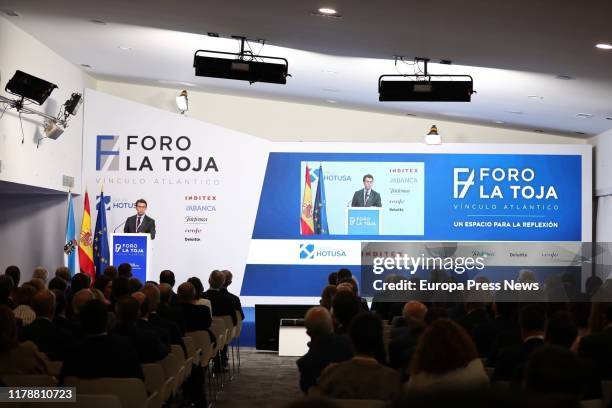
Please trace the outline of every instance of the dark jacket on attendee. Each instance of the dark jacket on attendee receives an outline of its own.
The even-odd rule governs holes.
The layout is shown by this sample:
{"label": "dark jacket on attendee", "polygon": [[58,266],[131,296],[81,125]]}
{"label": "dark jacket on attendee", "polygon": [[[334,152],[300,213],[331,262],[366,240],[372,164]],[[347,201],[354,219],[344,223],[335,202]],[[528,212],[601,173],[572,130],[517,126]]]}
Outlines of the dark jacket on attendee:
{"label": "dark jacket on attendee", "polygon": [[[164,304],[160,304],[157,310],[156,315],[166,320],[176,324],[180,332],[181,337],[183,336],[186,330],[185,327],[185,320],[181,310],[175,307]],[[150,315],[153,316],[153,314]],[[152,322],[155,323],[155,321]]]}
{"label": "dark jacket on attendee", "polygon": [[66,351],[71,349],[73,338],[70,332],[66,331],[55,326],[51,320],[44,318],[36,318],[31,324],[21,328],[19,335],[19,341],[33,341],[41,352],[43,352],[51,360],[58,360],[63,361],[66,355]]}
{"label": "dark jacket on attendee", "polygon": [[495,381],[499,380],[504,381],[511,381],[516,385],[520,384],[524,374],[524,369],[527,361],[533,352],[544,345],[544,340],[539,337],[532,337],[519,345],[506,348],[501,350],[497,358],[497,364],[491,380]]}
{"label": "dark jacket on attendee", "polygon": [[234,309],[238,311],[241,316],[241,320],[244,320],[245,316],[242,309],[241,302],[239,297],[229,292],[227,288],[223,288],[219,290],[221,291],[219,292],[227,294],[232,300],[234,305]]}
{"label": "dark jacket on attendee", "polygon": [[219,290],[210,289],[203,293],[202,297],[206,299],[210,300],[212,309],[213,316],[223,316],[230,315],[235,326],[237,323],[237,318],[235,312],[234,300],[226,293]]}
{"label": "dark jacket on attendee", "polygon": [[331,363],[345,361],[351,359],[353,355],[351,342],[347,336],[342,335],[331,334],[322,338],[315,342],[311,341],[309,344],[309,350],[304,356],[297,360],[297,364],[300,372],[300,387],[305,394],[310,387],[316,385],[319,377],[324,368]]}
{"label": "dark jacket on attendee", "polygon": [[601,332],[583,337],[580,341],[579,345],[578,354],[580,357],[591,362],[596,368],[600,380],[612,380],[612,326],[609,326]]}
{"label": "dark jacket on attendee", "polygon": [[209,333],[211,341],[215,343],[216,339],[210,328],[212,321],[210,310],[206,305],[196,305],[189,303],[179,303],[175,306],[175,310],[178,311],[183,318],[185,332],[205,330]]}
{"label": "dark jacket on attendee", "polygon": [[74,376],[80,378],[116,377],[121,378],[144,378],[137,351],[127,338],[112,334],[100,334],[85,337],[75,345],[73,349],[68,352],[60,373],[60,383],[66,376]]}
{"label": "dark jacket on attendee", "polygon": [[182,344],[182,340],[183,334],[180,329],[179,324],[163,317],[162,317],[157,313],[150,313],[148,317],[148,321],[151,325],[160,329],[166,332],[168,337],[169,344]]}
{"label": "dark jacket on attendee", "polygon": [[140,364],[145,364],[158,362],[167,356],[169,352],[169,348],[167,344],[164,344],[157,333],[153,330],[144,329],[133,326],[127,326],[117,325],[111,333],[127,338],[137,351]]}

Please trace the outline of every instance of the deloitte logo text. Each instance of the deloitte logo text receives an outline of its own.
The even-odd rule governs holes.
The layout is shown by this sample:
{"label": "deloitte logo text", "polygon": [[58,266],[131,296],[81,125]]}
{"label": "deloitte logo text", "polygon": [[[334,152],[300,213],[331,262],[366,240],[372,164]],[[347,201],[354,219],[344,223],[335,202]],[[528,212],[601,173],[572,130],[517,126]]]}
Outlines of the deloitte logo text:
{"label": "deloitte logo text", "polygon": [[343,250],[333,249],[321,247],[320,248],[316,247],[312,242],[308,244],[300,244],[300,254],[299,252],[300,259],[310,259],[330,257],[346,257],[346,252]]}

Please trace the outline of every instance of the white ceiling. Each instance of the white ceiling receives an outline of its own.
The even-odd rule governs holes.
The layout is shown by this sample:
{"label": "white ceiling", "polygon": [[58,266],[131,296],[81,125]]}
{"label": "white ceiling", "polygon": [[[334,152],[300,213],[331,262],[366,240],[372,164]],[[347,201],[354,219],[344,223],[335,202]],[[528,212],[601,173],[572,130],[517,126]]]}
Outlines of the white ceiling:
{"label": "white ceiling", "polygon": [[[564,135],[588,137],[612,128],[612,51],[597,50],[594,45],[600,42],[612,43],[612,2],[608,0],[587,0],[581,3],[555,0],[516,0],[507,2],[486,0],[430,0],[426,2],[383,0],[376,2],[340,0],[301,1],[263,0],[206,1],[120,0],[93,1],[89,0],[0,0],[0,9],[17,11],[18,17],[5,17],[75,64],[89,64],[93,69],[86,69],[96,78],[189,88],[383,112],[539,131]],[[475,94],[471,103],[400,103],[378,102],[377,81],[380,74],[413,73],[414,68],[407,64],[394,65],[392,55],[452,60],[453,66],[430,64],[431,74],[470,74],[474,79]],[[194,77],[192,65],[195,49],[238,51],[238,43],[226,37],[241,35],[268,40],[260,54],[288,58],[290,75],[287,86]],[[335,7],[343,17],[338,19],[315,16],[311,13],[321,6]],[[220,33],[222,38],[207,37],[206,32]],[[578,118],[579,113],[594,115],[590,119]],[[91,19],[103,20],[106,24],[92,24]],[[570,80],[557,79],[558,75],[571,76]],[[261,46],[253,42],[253,51],[257,52]]]}

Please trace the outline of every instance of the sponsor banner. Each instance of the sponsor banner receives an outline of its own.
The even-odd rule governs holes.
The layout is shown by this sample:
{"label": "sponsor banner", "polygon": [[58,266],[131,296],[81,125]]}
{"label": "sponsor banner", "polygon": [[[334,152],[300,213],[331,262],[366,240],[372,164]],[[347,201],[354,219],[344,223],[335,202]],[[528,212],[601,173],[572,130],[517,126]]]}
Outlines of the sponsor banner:
{"label": "sponsor banner", "polygon": [[331,241],[327,242],[323,241],[295,240],[252,240],[247,261],[248,264],[287,265],[295,264],[300,265],[359,265],[361,258],[361,243],[354,241]]}

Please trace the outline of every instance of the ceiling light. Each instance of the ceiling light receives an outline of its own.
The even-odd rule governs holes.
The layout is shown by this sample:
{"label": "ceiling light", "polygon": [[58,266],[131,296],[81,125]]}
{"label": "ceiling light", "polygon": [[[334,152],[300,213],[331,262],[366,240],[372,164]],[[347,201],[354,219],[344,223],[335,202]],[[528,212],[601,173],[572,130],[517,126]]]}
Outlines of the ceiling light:
{"label": "ceiling light", "polygon": [[320,72],[327,74],[338,74],[338,72],[337,71],[329,70],[323,70]]}
{"label": "ceiling light", "polygon": [[58,87],[54,84],[19,70],[17,70],[12,78],[7,82],[5,89],[7,92],[38,104],[38,105],[42,105],[50,95],[52,91]]}
{"label": "ceiling light", "polygon": [[574,78],[574,77],[567,75],[558,75],[554,78],[561,80],[573,80]]}
{"label": "ceiling light", "polygon": [[585,133],[584,132],[576,131],[575,134],[581,135],[585,135]]}
{"label": "ceiling light", "polygon": [[425,134],[424,142],[429,145],[440,145],[442,142],[441,137],[438,133],[437,127],[436,125],[432,125],[426,136]]}
{"label": "ceiling light", "polygon": [[608,43],[598,43],[597,45],[596,43],[596,48],[597,48],[605,50],[612,50],[612,45]]}
{"label": "ceiling light", "polygon": [[335,100],[329,99],[325,101],[332,104],[334,104],[338,102]]}
{"label": "ceiling light", "polygon": [[527,96],[529,99],[538,100],[542,100],[543,98],[543,96],[535,95],[529,95]]}
{"label": "ceiling light", "polygon": [[322,88],[323,91],[330,92],[340,92],[340,89],[334,88]]}
{"label": "ceiling light", "polygon": [[127,46],[118,46],[119,49],[124,51],[128,51],[132,50],[132,48]]}
{"label": "ceiling light", "polygon": [[176,105],[178,110],[180,114],[185,114],[186,111],[188,111],[188,94],[186,90],[182,90],[182,91],[179,96],[176,97]]}
{"label": "ceiling light", "polygon": [[82,64],[79,65],[82,66],[82,67],[91,69],[92,67],[91,65],[82,63]]}
{"label": "ceiling light", "polygon": [[593,114],[585,113],[579,113],[575,115],[577,116],[575,117],[585,119],[591,119],[593,116]]}
{"label": "ceiling light", "polygon": [[496,120],[495,122],[494,120],[494,123],[499,124],[504,124],[505,122],[500,120]]}
{"label": "ceiling light", "polygon": [[77,113],[79,108],[83,102],[82,94],[80,93],[72,93],[71,97],[64,103],[64,109],[66,114],[65,116],[71,115],[75,116]]}
{"label": "ceiling light", "polygon": [[186,86],[195,87],[196,85],[196,84],[189,82],[181,81],[169,80],[165,80],[161,79],[163,80],[158,80],[159,83],[165,84],[182,85]]}
{"label": "ceiling light", "polygon": [[106,25],[107,23],[104,21],[97,19],[90,19],[89,22],[96,24],[102,25]]}
{"label": "ceiling light", "polygon": [[405,116],[416,117],[417,115],[413,113],[406,113]]}
{"label": "ceiling light", "polygon": [[325,15],[336,15],[338,11],[332,8],[327,8],[323,7],[318,9],[318,12]]}
{"label": "ceiling light", "polygon": [[611,120],[612,122],[612,116],[607,117],[604,119],[608,120]]}
{"label": "ceiling light", "polygon": [[522,114],[525,112],[519,111],[508,111],[508,113],[515,114]]}

